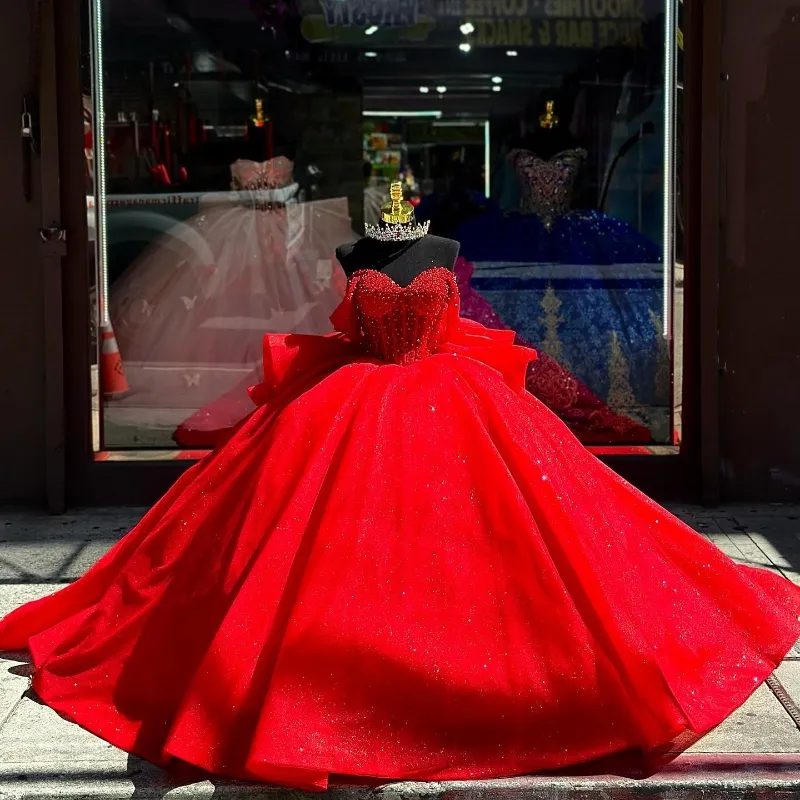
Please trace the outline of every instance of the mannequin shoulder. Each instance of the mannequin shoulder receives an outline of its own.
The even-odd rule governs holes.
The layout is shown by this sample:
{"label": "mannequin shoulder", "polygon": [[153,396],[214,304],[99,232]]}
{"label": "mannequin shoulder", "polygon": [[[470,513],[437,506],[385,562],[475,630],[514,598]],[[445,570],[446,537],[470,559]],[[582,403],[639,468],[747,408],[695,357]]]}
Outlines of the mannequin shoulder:
{"label": "mannequin shoulder", "polygon": [[354,243],[349,243],[338,246],[335,250],[335,254],[337,258],[340,262],[344,259],[346,260],[352,256],[357,243],[353,242]]}
{"label": "mannequin shoulder", "polygon": [[437,261],[443,266],[453,269],[459,253],[460,247],[459,242],[451,239],[430,235],[425,238],[426,243],[437,256]]}

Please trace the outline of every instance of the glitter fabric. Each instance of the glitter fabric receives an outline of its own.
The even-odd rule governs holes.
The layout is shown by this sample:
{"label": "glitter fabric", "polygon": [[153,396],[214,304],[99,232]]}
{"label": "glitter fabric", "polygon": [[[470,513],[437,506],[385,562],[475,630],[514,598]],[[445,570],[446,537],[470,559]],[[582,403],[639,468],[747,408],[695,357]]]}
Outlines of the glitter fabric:
{"label": "glitter fabric", "polygon": [[[652,441],[652,435],[648,429],[624,415],[615,413],[582,383],[554,359],[542,352],[538,352],[538,358],[529,365],[525,383],[527,390],[554,412],[564,421],[583,443],[648,443]],[[461,301],[461,315],[492,329],[508,329],[490,303],[470,285],[474,266],[459,256],[455,269]],[[533,349],[532,345],[517,334],[516,344]]]}
{"label": "glitter fabric", "polygon": [[132,531],[80,580],[51,596],[22,607],[0,622],[0,649],[30,649],[35,667],[33,687],[47,705],[111,743],[159,765],[178,759],[221,775],[320,790],[330,781],[476,779],[568,768],[590,770],[654,768],[719,723],[767,677],[800,634],[800,589],[774,573],[738,565],[588,454],[560,420],[522,388],[531,351],[514,345],[511,331],[493,331],[458,317],[458,294],[448,272],[434,269],[403,290],[377,274],[361,273],[335,318],[339,334],[266,336],[264,381],[251,391],[258,408],[223,446],[188,471]]}
{"label": "glitter fabric", "polygon": [[522,190],[521,207],[524,212],[537,215],[542,221],[546,229],[550,230],[554,219],[567,213],[570,209],[571,195],[579,169],[587,154],[585,150],[580,149],[568,150],[558,154],[546,161],[530,151],[522,149],[512,150],[508,157],[518,173]]}
{"label": "glitter fabric", "polygon": [[567,150],[546,161],[529,150],[514,150],[509,155],[510,162],[516,170],[521,192],[520,208],[517,213],[504,213],[495,205],[483,214],[462,224],[452,236],[461,243],[461,254],[471,262],[496,261],[592,265],[658,263],[661,259],[661,248],[627,223],[595,210],[570,210],[572,190],[586,151],[580,150]]}
{"label": "glitter fabric", "polygon": [[[527,390],[556,413],[584,443],[597,444],[620,443],[648,444],[653,437],[647,428],[626,416],[612,411],[581,381],[547,354],[539,351],[538,358],[530,363],[525,382]],[[213,448],[228,431],[253,410],[246,387],[261,381],[262,373],[259,368],[245,378],[235,388],[193,414],[177,428],[175,438],[183,447]],[[508,330],[507,326],[489,302],[471,286],[473,265],[459,257],[454,269],[460,296],[460,316],[480,323],[489,329]],[[383,332],[378,331],[377,353],[385,352],[382,338],[391,345],[394,333],[386,324],[392,325],[395,321],[381,318],[381,323],[371,323],[371,327],[382,326]],[[517,335],[516,344],[533,349],[533,345]],[[426,324],[417,319],[413,324]],[[351,284],[351,293],[355,291],[355,284]],[[416,286],[414,292],[420,291],[421,286]]]}
{"label": "glitter fabric", "polygon": [[365,224],[365,235],[369,238],[380,241],[389,242],[410,241],[422,238],[427,235],[430,227],[430,222],[426,221],[419,224],[412,223],[404,224],[386,225],[388,226]]}
{"label": "glitter fabric", "polygon": [[352,276],[345,299],[332,318],[333,325],[345,332],[351,340],[358,340],[369,353],[387,362],[406,365],[430,356],[437,352],[443,330],[442,319],[446,310],[458,306],[451,299],[457,292],[456,280],[449,270],[442,268],[428,269],[416,277],[407,288],[402,288],[383,273],[373,270],[359,271]]}
{"label": "glitter fabric", "polygon": [[294,163],[282,155],[264,162],[257,162],[239,159],[231,165],[231,185],[234,190],[248,190],[276,189],[292,184]]}

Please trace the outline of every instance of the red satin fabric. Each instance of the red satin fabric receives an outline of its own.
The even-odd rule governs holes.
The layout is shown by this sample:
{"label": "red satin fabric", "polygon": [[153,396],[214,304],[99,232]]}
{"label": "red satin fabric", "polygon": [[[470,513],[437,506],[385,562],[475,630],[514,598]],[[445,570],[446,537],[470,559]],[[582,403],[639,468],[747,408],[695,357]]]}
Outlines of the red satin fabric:
{"label": "red satin fabric", "polygon": [[653,769],[724,719],[766,678],[800,634],[800,590],[776,574],[740,566],[590,456],[559,419],[522,388],[531,351],[513,345],[513,334],[458,320],[458,294],[449,275],[437,270],[406,291],[369,272],[351,290],[336,318],[339,335],[265,337],[265,380],[251,391],[258,408],[221,448],[190,469],[134,529],[80,580],[48,598],[23,606],[0,623],[0,649],[30,648],[35,665],[34,688],[48,705],[117,746],[163,766],[176,758],[218,774],[320,790],[336,775],[347,779],[469,779],[563,769]]}

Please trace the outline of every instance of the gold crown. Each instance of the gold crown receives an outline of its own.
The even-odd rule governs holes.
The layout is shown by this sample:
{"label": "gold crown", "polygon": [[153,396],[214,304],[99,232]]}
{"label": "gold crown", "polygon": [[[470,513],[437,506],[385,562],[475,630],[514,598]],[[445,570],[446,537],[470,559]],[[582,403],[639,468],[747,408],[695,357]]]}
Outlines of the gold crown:
{"label": "gold crown", "polygon": [[544,114],[540,115],[539,120],[540,127],[546,129],[552,129],[559,125],[559,119],[554,112],[554,102],[550,100],[546,102],[546,109]]}
{"label": "gold crown", "polygon": [[384,223],[391,224],[406,224],[414,220],[414,206],[409,202],[403,200],[402,184],[399,182],[393,182],[390,187],[390,200],[381,206],[381,219]]}

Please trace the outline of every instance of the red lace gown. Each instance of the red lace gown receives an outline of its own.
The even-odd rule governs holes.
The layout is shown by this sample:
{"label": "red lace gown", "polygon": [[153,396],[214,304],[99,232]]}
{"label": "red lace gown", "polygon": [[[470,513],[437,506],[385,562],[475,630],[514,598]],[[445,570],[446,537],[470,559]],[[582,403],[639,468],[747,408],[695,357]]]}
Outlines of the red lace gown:
{"label": "red lace gown", "polygon": [[222,447],[191,468],[131,532],[76,583],[10,614],[0,625],[0,649],[30,649],[35,667],[33,688],[47,705],[110,742],[159,765],[181,760],[221,775],[323,790],[330,780],[470,779],[564,769],[653,769],[722,721],[767,677],[800,634],[800,589],[774,573],[738,565],[588,454],[558,418],[522,388],[532,351],[513,345],[513,334],[459,319],[457,283],[446,269],[431,269],[404,290],[376,270],[357,274],[335,316],[336,336],[267,335],[263,382],[251,391],[258,408]]}

